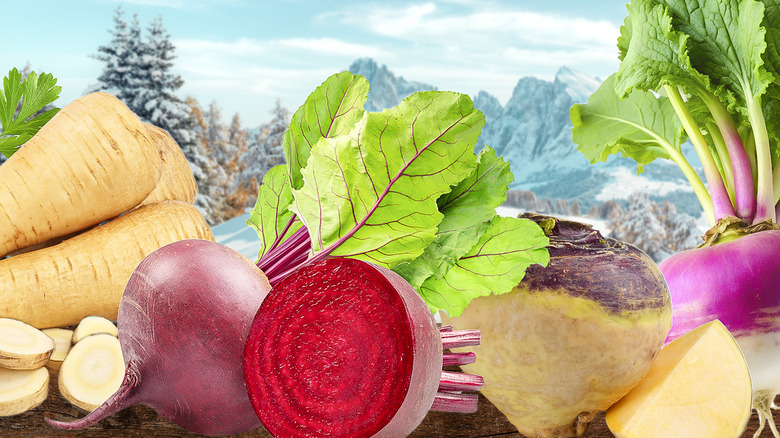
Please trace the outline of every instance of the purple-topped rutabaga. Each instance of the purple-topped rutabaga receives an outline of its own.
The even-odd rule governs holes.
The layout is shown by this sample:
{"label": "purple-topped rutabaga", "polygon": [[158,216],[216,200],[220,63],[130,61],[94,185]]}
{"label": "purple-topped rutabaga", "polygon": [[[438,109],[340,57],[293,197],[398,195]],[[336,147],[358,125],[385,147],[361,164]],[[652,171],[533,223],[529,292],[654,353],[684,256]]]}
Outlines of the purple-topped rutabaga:
{"label": "purple-topped rutabaga", "polygon": [[662,345],[671,324],[672,309],[666,284],[658,268],[647,255],[635,247],[603,236],[588,225],[535,214],[526,214],[521,216],[538,223],[549,238],[550,263],[545,267],[532,266],[527,269],[524,279],[508,294],[482,296],[469,303],[462,315],[452,318],[443,315],[443,321],[456,327],[468,327],[481,330],[482,342],[474,351],[480,360],[462,367],[464,371],[481,375],[486,379],[481,391],[524,436],[545,437],[581,437],[596,413],[607,409],[642,379]]}

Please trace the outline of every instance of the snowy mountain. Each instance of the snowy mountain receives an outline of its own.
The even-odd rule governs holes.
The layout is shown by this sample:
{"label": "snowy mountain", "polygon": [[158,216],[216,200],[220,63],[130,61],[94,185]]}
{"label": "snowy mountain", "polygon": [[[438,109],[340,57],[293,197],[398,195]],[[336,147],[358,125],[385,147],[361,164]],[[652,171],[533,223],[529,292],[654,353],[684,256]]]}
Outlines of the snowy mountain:
{"label": "snowy mountain", "polygon": [[369,111],[377,111],[395,106],[404,98],[417,91],[436,90],[436,87],[419,82],[409,81],[402,77],[396,75],[389,71],[386,65],[379,66],[372,58],[360,58],[353,62],[348,70],[352,73],[364,76],[368,81],[370,85],[367,101],[364,108]]}
{"label": "snowy mountain", "polygon": [[[576,103],[585,103],[590,95],[600,85],[600,80],[565,67],[560,68],[553,80],[548,81],[534,77],[524,77],[519,79],[509,100],[503,106],[498,98],[482,90],[472,97],[475,107],[485,114],[486,123],[475,149],[480,150],[486,144],[491,146],[510,163],[515,179],[512,189],[533,191],[538,197],[561,198],[578,202],[584,211],[598,203],[609,200],[626,200],[633,192],[648,192],[653,200],[670,199],[680,212],[697,217],[702,213],[696,198],[682,174],[675,165],[659,160],[646,167],[643,174],[637,176],[635,162],[621,157],[611,157],[607,163],[590,164],[577,149],[571,138],[570,107]],[[371,58],[360,58],[350,66],[349,71],[365,76],[371,84],[366,109],[373,111],[394,106],[412,92],[437,88],[433,86],[408,80],[395,75],[384,65],[380,66]]]}

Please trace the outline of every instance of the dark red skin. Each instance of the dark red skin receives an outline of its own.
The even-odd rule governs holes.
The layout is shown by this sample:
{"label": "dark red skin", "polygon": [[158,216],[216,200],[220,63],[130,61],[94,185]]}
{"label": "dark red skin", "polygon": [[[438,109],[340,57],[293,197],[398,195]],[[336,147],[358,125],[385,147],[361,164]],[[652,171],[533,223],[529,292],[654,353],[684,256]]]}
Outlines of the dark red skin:
{"label": "dark red skin", "polygon": [[428,307],[408,283],[392,271],[354,259],[333,258],[301,268],[276,285],[257,313],[246,345],[244,371],[250,398],[263,424],[272,435],[285,438],[312,437],[406,437],[419,425],[433,403],[441,376],[442,346],[439,331]]}
{"label": "dark red skin", "polygon": [[134,404],[143,404],[149,406],[173,422],[193,432],[211,436],[229,435],[250,431],[261,426],[246,392],[242,371],[244,345],[254,316],[271,287],[265,275],[250,260],[228,247],[207,240],[184,240],[167,245],[152,253],[139,264],[129,281],[120,304],[117,325],[127,372],[121,387],[109,400],[82,419],[69,423],[46,420],[54,426],[65,429],[76,429],[89,426],[110,415]]}

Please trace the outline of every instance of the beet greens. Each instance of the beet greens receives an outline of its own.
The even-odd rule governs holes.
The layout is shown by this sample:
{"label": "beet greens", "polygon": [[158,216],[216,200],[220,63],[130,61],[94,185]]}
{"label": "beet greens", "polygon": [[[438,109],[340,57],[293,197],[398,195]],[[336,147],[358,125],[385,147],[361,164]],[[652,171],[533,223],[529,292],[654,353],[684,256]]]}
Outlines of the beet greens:
{"label": "beet greens", "polygon": [[273,167],[264,178],[248,224],[256,229],[263,245],[257,265],[267,274],[273,286],[296,269],[335,256],[361,259],[394,270],[415,287],[433,311],[442,309],[457,315],[474,296],[508,292],[521,280],[528,265],[547,262],[546,236],[531,220],[498,217],[495,208],[504,202],[512,177],[508,164],[487,147],[477,154],[473,151],[485,119],[466,95],[450,92],[428,91],[415,93],[396,106],[376,113],[363,110],[369,86],[364,78],[344,72],[332,76],[316,89],[293,117],[283,142],[287,164]]}

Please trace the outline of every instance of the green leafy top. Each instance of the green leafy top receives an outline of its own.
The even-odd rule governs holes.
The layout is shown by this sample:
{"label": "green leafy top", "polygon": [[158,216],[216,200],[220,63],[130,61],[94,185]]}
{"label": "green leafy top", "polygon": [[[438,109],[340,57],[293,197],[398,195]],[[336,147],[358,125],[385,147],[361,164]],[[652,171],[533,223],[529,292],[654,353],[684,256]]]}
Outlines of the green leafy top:
{"label": "green leafy top", "polygon": [[[477,156],[473,151],[485,119],[466,95],[450,92],[428,91],[413,94],[394,107],[378,112],[366,112],[362,107],[368,92],[367,80],[346,71],[330,77],[309,96],[293,117],[293,123],[284,138],[286,165],[280,165],[266,173],[248,223],[256,229],[263,245],[258,263],[273,283],[300,266],[331,256],[359,258],[395,270],[419,291],[432,310],[444,309],[455,317],[474,296],[508,292],[520,282],[529,263],[547,264],[547,237],[535,223],[524,219],[497,217],[495,208],[504,201],[511,177],[508,163],[500,159],[488,146]],[[454,277],[460,289],[451,288]]]}
{"label": "green leafy top", "polygon": [[62,87],[56,86],[57,80],[50,74],[43,73],[39,75],[32,71],[24,81],[20,72],[14,67],[3,81],[3,91],[0,95],[0,125],[3,129],[0,133],[0,152],[9,157],[34,135],[37,131],[57,113],[60,109],[54,108],[37,115],[45,106],[53,102],[58,98]]}
{"label": "green leafy top", "polygon": [[[687,0],[632,0],[617,42],[620,64],[618,71],[596,91],[587,104],[572,107],[573,139],[591,161],[604,160],[608,155],[619,152],[636,159],[641,166],[656,158],[671,159],[681,167],[698,196],[711,223],[730,215],[749,221],[776,220],[775,208],[780,196],[780,169],[777,164],[778,142],[768,134],[780,131],[780,120],[770,115],[777,113],[776,97],[780,97],[780,57],[776,43],[780,40],[780,8],[776,1],[736,0],[711,1]],[[681,143],[690,140],[703,166],[706,183],[702,182],[679,151],[678,141],[670,141],[669,133],[682,127]],[[605,120],[629,122],[642,135],[665,141],[625,141],[626,123],[620,123],[624,129],[614,130],[605,129]],[[671,117],[679,120],[677,125],[671,125]]]}

